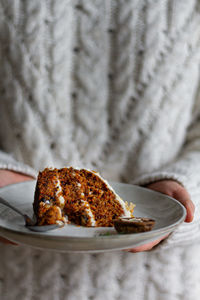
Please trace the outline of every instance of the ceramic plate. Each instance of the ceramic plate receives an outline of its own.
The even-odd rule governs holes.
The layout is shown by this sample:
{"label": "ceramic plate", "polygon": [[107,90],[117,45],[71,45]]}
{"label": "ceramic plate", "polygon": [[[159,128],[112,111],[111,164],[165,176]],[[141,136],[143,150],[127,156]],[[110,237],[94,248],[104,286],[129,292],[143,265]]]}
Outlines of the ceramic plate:
{"label": "ceramic plate", "polygon": [[[147,217],[155,219],[156,223],[154,229],[148,232],[131,234],[118,234],[114,228],[85,228],[81,226],[71,225],[67,225],[63,228],[56,229],[45,233],[38,233],[30,231],[25,227],[23,218],[10,209],[0,204],[0,235],[9,239],[19,244],[22,244],[36,248],[45,249],[62,252],[100,252],[126,249],[140,245],[151,241],[171,232],[184,221],[186,214],[185,208],[176,200],[165,195],[140,187],[134,185],[119,183],[110,183],[116,192],[126,201],[136,204],[134,215],[140,217]],[[0,196],[11,203],[30,216],[33,215],[32,206],[36,181],[27,181],[27,182],[11,185],[0,189]]]}

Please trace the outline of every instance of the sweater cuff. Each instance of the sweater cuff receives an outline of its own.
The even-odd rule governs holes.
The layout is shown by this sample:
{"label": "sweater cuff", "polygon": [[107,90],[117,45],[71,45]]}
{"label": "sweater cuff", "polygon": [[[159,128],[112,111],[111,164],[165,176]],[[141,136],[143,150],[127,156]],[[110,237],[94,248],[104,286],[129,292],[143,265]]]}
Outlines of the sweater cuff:
{"label": "sweater cuff", "polygon": [[133,181],[133,184],[144,186],[160,180],[173,180],[177,182],[183,186],[185,187],[186,181],[186,180],[185,176],[169,172],[153,172],[155,173],[147,174],[146,174],[138,178]]}
{"label": "sweater cuff", "polygon": [[35,178],[37,177],[37,171],[28,165],[17,161],[10,155],[1,151],[0,152],[0,169],[8,170],[21,173],[27,175],[31,176]]}

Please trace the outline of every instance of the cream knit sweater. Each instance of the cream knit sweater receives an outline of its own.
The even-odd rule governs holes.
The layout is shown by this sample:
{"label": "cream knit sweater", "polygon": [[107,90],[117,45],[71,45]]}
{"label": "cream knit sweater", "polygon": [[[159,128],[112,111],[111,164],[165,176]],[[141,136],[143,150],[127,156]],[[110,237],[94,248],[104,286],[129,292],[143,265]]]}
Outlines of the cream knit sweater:
{"label": "cream knit sweater", "polygon": [[107,179],[142,184],[163,178],[171,178],[177,180],[187,188],[196,206],[195,220],[190,224],[183,224],[153,252],[135,254],[116,252],[96,255],[86,254],[62,254],[41,251],[19,246],[15,247],[0,245],[0,300],[7,300],[114,300],[151,300],[198,300],[200,293],[200,209],[199,205],[200,189],[200,95],[199,90],[200,34],[200,3],[196,0],[84,0],[42,0],[20,0],[6,1],[0,0],[0,149],[0,168],[13,170],[36,176],[38,170],[48,166],[60,166],[73,165],[96,169]]}

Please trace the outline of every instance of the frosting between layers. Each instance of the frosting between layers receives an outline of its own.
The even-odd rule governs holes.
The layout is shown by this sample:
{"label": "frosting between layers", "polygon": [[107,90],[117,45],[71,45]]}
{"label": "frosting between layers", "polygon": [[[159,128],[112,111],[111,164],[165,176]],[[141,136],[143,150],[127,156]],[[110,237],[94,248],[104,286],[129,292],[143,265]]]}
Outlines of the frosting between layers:
{"label": "frosting between layers", "polygon": [[63,193],[60,181],[58,177],[58,174],[56,180],[54,183],[55,183],[55,187],[57,188],[56,192],[56,196],[60,203],[60,207],[63,208],[65,203],[65,201],[64,197],[60,194]]}
{"label": "frosting between layers", "polygon": [[96,225],[96,221],[95,220],[94,215],[91,210],[90,207],[89,203],[85,200],[81,200],[82,205],[83,204],[86,209],[85,210],[88,214],[89,218],[90,216],[91,225],[94,226]]}
{"label": "frosting between layers", "polygon": [[[65,204],[65,200],[63,196],[62,195],[63,191],[60,180],[58,177],[58,173],[57,176],[55,183],[55,187],[57,188],[56,194],[58,201],[59,199],[60,204],[60,208],[63,209]],[[84,207],[86,212],[90,218],[91,225],[94,226],[96,225],[96,221],[95,220],[94,215],[91,210],[90,207],[89,203],[85,200],[82,199],[81,202],[82,203]],[[79,187],[82,185],[79,183],[77,183],[77,186]],[[67,217],[66,215],[65,217]]]}

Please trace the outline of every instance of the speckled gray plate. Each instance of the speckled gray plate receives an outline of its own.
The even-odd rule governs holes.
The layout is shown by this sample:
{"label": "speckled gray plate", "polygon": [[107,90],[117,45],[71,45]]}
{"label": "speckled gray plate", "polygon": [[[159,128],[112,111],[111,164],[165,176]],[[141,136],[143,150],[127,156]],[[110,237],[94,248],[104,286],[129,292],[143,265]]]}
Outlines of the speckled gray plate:
{"label": "speckled gray plate", "polygon": [[[19,216],[14,212],[8,208],[0,204],[0,235],[17,243],[41,249],[45,249],[62,252],[98,252],[111,251],[131,248],[151,241],[173,231],[178,225],[184,221],[186,214],[185,208],[177,201],[165,195],[143,188],[129,184],[115,183],[110,183],[116,192],[125,200],[136,204],[135,211],[135,216],[148,217],[155,219],[156,223],[154,229],[148,232],[132,234],[117,234],[114,228],[88,228],[72,225],[67,225],[63,228],[54,230],[46,233],[38,233],[29,231],[24,225],[23,218]],[[32,215],[32,205],[36,181],[29,181],[22,183],[15,184],[0,189],[0,196],[9,201],[27,214]]]}

